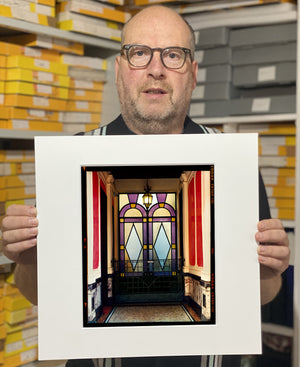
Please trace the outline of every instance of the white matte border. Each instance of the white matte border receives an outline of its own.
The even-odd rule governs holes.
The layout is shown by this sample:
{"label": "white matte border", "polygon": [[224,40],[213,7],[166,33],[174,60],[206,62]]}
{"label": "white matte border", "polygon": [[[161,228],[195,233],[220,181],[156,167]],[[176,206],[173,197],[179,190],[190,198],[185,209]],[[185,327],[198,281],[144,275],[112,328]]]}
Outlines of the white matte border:
{"label": "white matte border", "polygon": [[[39,359],[61,359],[174,355],[237,354],[261,354],[261,340],[259,270],[254,234],[258,220],[258,134],[198,134],[200,135],[106,136],[35,137],[37,206],[39,223],[38,248],[39,354]],[[82,289],[81,166],[117,166],[182,165],[196,165],[214,164],[215,168],[215,285],[216,325],[192,325],[107,327],[83,328]]]}

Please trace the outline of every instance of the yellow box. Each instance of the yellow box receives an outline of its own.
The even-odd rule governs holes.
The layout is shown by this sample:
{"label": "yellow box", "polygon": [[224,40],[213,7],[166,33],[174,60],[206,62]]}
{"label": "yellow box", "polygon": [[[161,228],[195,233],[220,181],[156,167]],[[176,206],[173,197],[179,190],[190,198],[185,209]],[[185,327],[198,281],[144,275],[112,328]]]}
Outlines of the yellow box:
{"label": "yellow box", "polygon": [[[32,162],[28,162],[26,163],[0,163],[1,173],[2,174],[6,176],[12,175],[23,174],[33,174],[35,171],[35,164]],[[3,284],[2,287],[4,286]]]}
{"label": "yellow box", "polygon": [[57,12],[63,12],[70,11],[74,12],[104,19],[107,19],[118,22],[123,23],[127,22],[131,16],[129,13],[108,7],[103,4],[97,3],[93,4],[93,7],[90,7],[89,4],[81,1],[67,0],[69,1],[64,1],[58,4],[57,5]]}
{"label": "yellow box", "polygon": [[14,106],[30,108],[35,109],[41,109],[57,111],[66,111],[66,100],[43,97],[19,95],[4,95],[4,104],[7,106]]}
{"label": "yellow box", "polygon": [[61,52],[67,52],[79,55],[84,55],[84,45],[78,42],[74,42],[64,41],[60,40],[58,41],[51,37],[45,35],[29,34],[24,35],[14,36],[5,37],[11,42],[16,43],[22,45],[52,49]]}
{"label": "yellow box", "polygon": [[5,318],[4,311],[1,311],[0,314],[0,325],[4,324]]}
{"label": "yellow box", "polygon": [[[39,71],[44,71],[53,73],[61,75],[68,75],[68,66],[63,64],[34,58],[21,55],[14,56],[6,56],[6,67],[9,68],[21,68]],[[5,56],[1,56],[4,57],[5,59]]]}
{"label": "yellow box", "polygon": [[[47,72],[37,71],[25,69],[15,68],[6,69],[6,73],[4,77],[6,81],[20,81],[50,85],[69,88],[70,82],[70,77]],[[0,69],[0,71],[4,69]]]}
{"label": "yellow box", "polygon": [[57,122],[34,121],[26,120],[10,120],[6,122],[6,124],[2,127],[6,129],[22,130],[43,131],[56,131],[60,132],[63,131],[63,123]]}
{"label": "yellow box", "polygon": [[7,333],[6,331],[6,327],[3,323],[1,326],[0,324],[0,339],[4,339],[5,338]]}
{"label": "yellow box", "polygon": [[61,121],[65,123],[82,123],[83,120],[87,123],[91,123],[100,124],[101,120],[101,116],[99,112],[98,113],[80,112],[61,112],[59,121]]}
{"label": "yellow box", "polygon": [[98,91],[103,91],[105,82],[100,82],[84,80],[78,80],[71,78],[70,81],[69,87],[75,89],[82,89]]}
{"label": "yellow box", "polygon": [[30,150],[0,150],[0,162],[34,162],[34,151]]}
{"label": "yellow box", "polygon": [[72,100],[78,100],[95,101],[97,102],[102,101],[103,97],[103,96],[102,92],[98,91],[94,91],[81,89],[69,89],[69,99]]}
{"label": "yellow box", "polygon": [[0,68],[0,80],[5,81],[6,79],[6,73],[7,69],[5,68]]}
{"label": "yellow box", "polygon": [[[65,88],[57,87],[49,85],[33,83],[15,81],[5,82],[5,94],[19,94],[35,96],[53,97],[54,98],[67,99],[69,94],[69,89]],[[1,87],[1,81],[0,83],[0,89]]]}
{"label": "yellow box", "polygon": [[3,194],[2,192],[3,190],[0,190],[0,198],[4,197],[4,200],[0,200],[3,201],[10,200],[23,199],[30,198],[34,198],[36,193],[35,192],[35,187],[33,186],[30,187],[22,188],[8,188],[4,190],[4,192]]}
{"label": "yellow box", "polygon": [[26,328],[18,331],[10,332],[10,334],[7,330],[6,343],[11,343],[22,340],[30,338],[38,335],[38,328],[37,326],[33,326],[33,327]]}
{"label": "yellow box", "polygon": [[0,105],[0,116],[4,119],[8,120],[12,119],[23,120],[34,120],[47,121],[62,122],[62,120],[60,120],[60,113],[55,111],[51,111],[35,109],[17,108],[13,107],[3,106]]}
{"label": "yellow box", "polygon": [[55,6],[55,0],[30,0],[30,2],[41,4],[53,7]]}
{"label": "yellow box", "polygon": [[13,295],[11,296],[5,296],[4,299],[4,309],[9,311],[13,311],[22,309],[27,308],[32,306],[32,304],[22,295]]}
{"label": "yellow box", "polygon": [[36,318],[37,314],[37,308],[35,307],[30,307],[30,308],[14,311],[4,311],[5,313],[5,322],[7,322],[9,324],[16,324],[21,322],[28,321],[32,319]]}
{"label": "yellow box", "polygon": [[[5,179],[5,183],[6,187],[18,187],[31,186],[35,185],[35,176],[32,172],[32,174],[27,174],[15,175],[3,177]],[[0,178],[0,183],[1,181],[1,176]]]}
{"label": "yellow box", "polygon": [[20,366],[27,363],[37,360],[38,356],[38,351],[37,346],[33,348],[28,350],[9,357],[6,357],[4,361],[3,367],[13,367]]}
{"label": "yellow box", "polygon": [[101,103],[85,101],[67,101],[66,111],[67,109],[67,111],[90,112],[100,112],[101,110]]}
{"label": "yellow box", "polygon": [[64,132],[69,132],[67,133],[75,134],[81,132],[87,132],[98,128],[99,126],[99,124],[64,124],[63,129]]}
{"label": "yellow box", "polygon": [[6,68],[7,66],[7,62],[6,64],[7,58],[7,56],[0,55],[0,67],[2,68]]}

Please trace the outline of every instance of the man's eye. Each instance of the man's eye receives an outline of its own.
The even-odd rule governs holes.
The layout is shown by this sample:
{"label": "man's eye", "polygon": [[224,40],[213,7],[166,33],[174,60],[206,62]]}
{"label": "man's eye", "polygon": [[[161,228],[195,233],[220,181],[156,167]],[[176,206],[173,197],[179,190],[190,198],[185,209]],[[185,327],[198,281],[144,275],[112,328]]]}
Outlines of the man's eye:
{"label": "man's eye", "polygon": [[140,50],[138,51],[137,52],[136,50],[135,55],[140,57],[144,55],[144,51]]}

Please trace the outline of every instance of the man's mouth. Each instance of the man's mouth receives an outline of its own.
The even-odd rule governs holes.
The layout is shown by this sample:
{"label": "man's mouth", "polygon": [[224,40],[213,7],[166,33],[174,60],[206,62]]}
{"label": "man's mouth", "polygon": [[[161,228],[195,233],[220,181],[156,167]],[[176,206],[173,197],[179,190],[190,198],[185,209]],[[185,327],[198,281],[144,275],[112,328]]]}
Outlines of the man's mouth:
{"label": "man's mouth", "polygon": [[164,90],[160,89],[148,89],[144,91],[144,93],[151,94],[164,94],[168,93]]}

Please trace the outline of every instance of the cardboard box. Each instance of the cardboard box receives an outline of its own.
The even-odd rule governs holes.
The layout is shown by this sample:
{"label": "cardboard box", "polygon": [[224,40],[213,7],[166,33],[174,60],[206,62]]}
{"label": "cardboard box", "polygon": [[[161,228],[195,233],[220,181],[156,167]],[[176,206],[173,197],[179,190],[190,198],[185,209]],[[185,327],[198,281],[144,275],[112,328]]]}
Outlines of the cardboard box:
{"label": "cardboard box", "polygon": [[201,100],[228,100],[234,97],[240,96],[239,95],[239,90],[232,86],[232,84],[228,82],[224,82],[226,83],[216,83],[198,84],[194,90],[192,96],[192,101]]}
{"label": "cardboard box", "polygon": [[8,120],[4,125],[3,123],[3,128],[7,129],[20,130],[44,131],[56,131],[60,132],[63,131],[63,123],[59,122],[50,122],[40,121],[20,120]]}
{"label": "cardboard box", "polygon": [[232,49],[232,65],[238,66],[239,65],[259,64],[266,63],[272,63],[290,61],[296,61],[297,57],[297,47],[296,42],[291,42],[283,44],[276,44],[272,45],[242,48]]}
{"label": "cardboard box", "polygon": [[216,27],[214,28],[210,28],[202,29],[198,31],[195,32],[196,48],[197,49],[203,49],[223,46],[227,45],[229,40],[229,28],[225,27]]}
{"label": "cardboard box", "polygon": [[69,100],[68,102],[67,100],[67,105],[66,110],[70,112],[84,112],[97,113],[101,112],[101,103],[96,102],[84,101],[75,101]]}
{"label": "cardboard box", "polygon": [[87,80],[77,79],[71,78],[70,81],[69,87],[73,89],[84,89],[98,91],[103,91],[104,87],[104,82],[99,81],[99,82],[91,80],[92,81]]}
{"label": "cardboard box", "polygon": [[22,174],[28,174],[35,173],[35,166],[33,162],[25,162],[23,163],[0,163],[0,175],[6,176]]}
{"label": "cardboard box", "polygon": [[56,98],[63,99],[68,99],[69,95],[69,89],[67,88],[57,87],[49,85],[34,83],[23,82],[15,81],[6,81],[5,86],[4,94],[17,94],[35,96],[40,96]]}
{"label": "cardboard box", "polygon": [[280,43],[293,41],[297,41],[297,26],[295,22],[290,23],[285,23],[273,25],[267,25],[254,27],[250,27],[230,30],[229,37],[229,45],[232,47],[244,46],[261,44]]}
{"label": "cardboard box", "polygon": [[[31,96],[19,95],[2,95],[5,106],[15,106],[28,108],[33,109],[38,109],[58,111],[66,111],[66,100],[61,99],[57,99],[46,97]],[[1,101],[1,94],[0,99]]]}
{"label": "cardboard box", "polygon": [[9,296],[5,296],[4,299],[4,309],[10,311],[14,311],[30,307],[32,306],[31,304],[23,295],[17,294],[18,295]]}
{"label": "cardboard box", "polygon": [[0,54],[3,55],[9,56],[10,55],[22,55],[55,62],[59,62],[60,55],[59,52],[55,51],[56,50],[39,49],[20,45],[7,42],[0,42]]}
{"label": "cardboard box", "polygon": [[221,64],[223,65],[218,65],[208,66],[204,68],[199,68],[198,70],[197,83],[204,83],[223,82],[230,82],[231,80],[232,73],[231,69],[231,65],[227,64]]}
{"label": "cardboard box", "polygon": [[109,39],[121,42],[121,30],[118,24],[119,23],[111,22],[97,18],[93,18],[89,16],[74,13],[70,12],[58,13],[58,18],[57,27],[63,30],[71,31],[86,34],[96,36],[102,38]]}
{"label": "cardboard box", "polygon": [[70,100],[74,100],[99,101],[97,102],[102,101],[103,97],[103,93],[99,91],[95,91],[80,89],[69,89],[69,98]]}
{"label": "cardboard box", "polygon": [[232,59],[232,49],[229,47],[216,47],[216,48],[197,50],[195,52],[195,59],[200,66],[214,65],[223,64],[230,64]]}
{"label": "cardboard box", "polygon": [[107,5],[88,0],[86,0],[83,2],[79,0],[70,0],[64,1],[58,3],[56,8],[58,13],[63,12],[74,12],[87,15],[94,17],[111,20],[117,22],[124,23],[128,21],[131,17],[129,13],[115,9],[114,7]]}
{"label": "cardboard box", "polygon": [[276,96],[261,98],[243,98],[235,99],[231,100],[230,113],[232,115],[239,115],[262,114],[295,113],[296,109],[296,96],[290,95],[285,96]]}
{"label": "cardboard box", "polygon": [[7,69],[5,79],[8,81],[22,81],[26,82],[43,84],[56,86],[68,88],[70,84],[70,78],[69,76],[54,74],[54,73],[39,71],[25,69],[17,68],[11,68]]}
{"label": "cardboard box", "polygon": [[0,150],[0,162],[34,162],[34,151],[30,150],[12,150],[8,149],[6,150]]}
{"label": "cardboard box", "polygon": [[266,64],[241,66],[237,66],[233,67],[233,75],[232,77],[233,85],[240,87],[248,87],[264,85],[291,84],[296,82],[296,62],[285,62],[287,63]]}
{"label": "cardboard box", "polygon": [[53,111],[49,111],[42,109],[23,108],[15,107],[4,106],[0,106],[0,115],[3,119],[10,120],[32,120],[47,121],[62,122],[60,119],[60,112]]}
{"label": "cardboard box", "polygon": [[99,124],[101,121],[101,117],[100,113],[79,112],[60,112],[59,115],[59,121],[61,121],[65,123],[84,123],[82,122],[89,123],[94,123]]}
{"label": "cardboard box", "polygon": [[37,59],[30,57],[19,55],[14,56],[8,56],[6,59],[6,68],[18,68],[50,72],[55,74],[64,75],[68,75],[68,66],[62,64],[44,60]]}
{"label": "cardboard box", "polygon": [[56,50],[60,52],[65,52],[72,53],[78,55],[84,55],[84,46],[82,43],[63,40],[61,39],[56,39],[52,37],[46,35],[32,34],[22,34],[24,35],[12,36],[6,36],[5,39],[10,42],[28,46],[43,48]]}
{"label": "cardboard box", "polygon": [[85,68],[99,70],[106,70],[107,68],[107,60],[96,57],[79,56],[75,55],[64,54],[62,55],[61,56],[61,63],[65,65]]}
{"label": "cardboard box", "polygon": [[99,124],[81,124],[75,123],[77,124],[64,124],[63,129],[64,132],[67,132],[71,134],[75,134],[81,132],[87,132],[98,128],[99,126]]}
{"label": "cardboard box", "polygon": [[21,174],[19,175],[13,175],[6,177],[5,176],[5,181],[6,187],[15,187],[34,186],[35,184],[35,175],[33,174]]}
{"label": "cardboard box", "polygon": [[285,208],[276,208],[270,207],[270,210],[272,218],[278,218],[282,220],[294,220],[295,218],[295,209]]}
{"label": "cardboard box", "polygon": [[221,100],[223,101],[213,101],[197,102],[193,103],[193,101],[190,105],[190,110],[189,114],[192,118],[195,117],[213,117],[228,116],[230,111],[230,101],[226,100]]}

